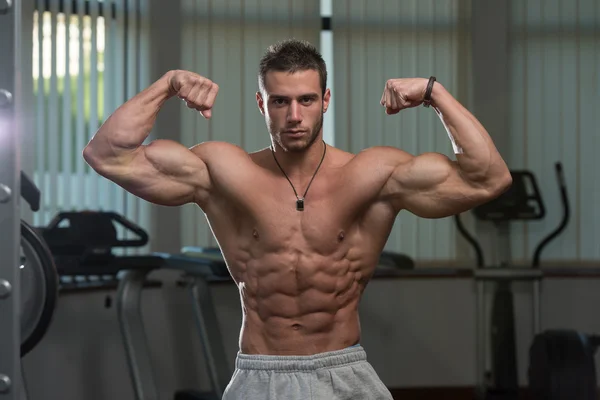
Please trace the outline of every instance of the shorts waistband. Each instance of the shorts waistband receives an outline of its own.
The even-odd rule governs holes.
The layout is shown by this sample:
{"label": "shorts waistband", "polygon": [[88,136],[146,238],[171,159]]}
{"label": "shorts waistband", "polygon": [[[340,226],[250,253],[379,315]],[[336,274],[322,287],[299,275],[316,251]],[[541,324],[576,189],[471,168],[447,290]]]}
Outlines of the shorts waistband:
{"label": "shorts waistband", "polygon": [[367,359],[365,349],[360,345],[355,345],[344,349],[304,356],[285,356],[245,354],[238,352],[236,360],[236,369],[251,370],[289,371],[313,371],[319,369],[335,367],[357,362],[364,361]]}

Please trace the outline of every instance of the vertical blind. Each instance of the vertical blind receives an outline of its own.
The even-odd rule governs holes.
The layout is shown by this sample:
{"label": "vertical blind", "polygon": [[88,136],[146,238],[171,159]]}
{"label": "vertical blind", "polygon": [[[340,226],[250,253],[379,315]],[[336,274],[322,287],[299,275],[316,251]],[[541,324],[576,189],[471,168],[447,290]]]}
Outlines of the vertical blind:
{"label": "vertical blind", "polygon": [[[220,88],[211,120],[206,122],[199,114],[182,107],[181,118],[182,127],[181,142],[188,147],[204,141],[221,140],[236,144],[250,152],[259,150],[271,144],[265,122],[256,105],[255,94],[258,89],[258,69],[259,61],[269,45],[286,38],[306,39],[318,47],[320,32],[320,4],[318,0],[293,1],[268,0],[185,0],[180,3],[183,21],[182,36],[182,68],[193,71],[214,81]],[[193,205],[182,206],[182,245],[215,246],[215,241],[201,210]]]}
{"label": "vertical blind", "polygon": [[510,135],[511,145],[509,159],[511,167],[531,170],[537,177],[547,211],[546,219],[525,224],[512,224],[512,249],[517,258],[530,259],[537,244],[559,224],[562,214],[559,190],[554,170],[554,163],[560,160],[563,164],[571,207],[571,218],[566,230],[548,246],[543,255],[543,259],[600,260],[600,212],[597,207],[600,202],[600,162],[597,154],[600,147],[600,11],[600,3],[596,0],[511,0],[510,5],[509,40],[510,118]]}
{"label": "vertical blind", "polygon": [[119,106],[147,85],[148,77],[142,61],[147,55],[147,42],[140,34],[147,20],[147,5],[144,0],[116,0],[110,1],[88,0],[36,0],[33,29],[33,80],[36,103],[35,161],[34,180],[42,192],[41,210],[34,214],[34,225],[44,226],[60,211],[94,210],[114,211],[146,228],[149,224],[149,205],[99,175],[86,164],[81,155],[83,149],[105,119]]}
{"label": "vertical blind", "polygon": [[[469,34],[470,0],[450,0],[441,2],[432,0],[410,0],[396,1],[374,0],[350,0],[334,3],[332,19],[333,26],[335,74],[335,106],[336,146],[354,154],[367,147],[383,145],[397,147],[415,155],[427,152],[439,152],[454,158],[448,137],[434,110],[421,108],[405,110],[394,116],[387,116],[379,103],[386,80],[391,78],[428,77],[433,74],[464,105],[467,100],[470,38]],[[418,218],[407,212],[400,212],[385,249],[404,253],[421,260],[454,259],[456,255],[456,228],[451,218],[433,220]]]}

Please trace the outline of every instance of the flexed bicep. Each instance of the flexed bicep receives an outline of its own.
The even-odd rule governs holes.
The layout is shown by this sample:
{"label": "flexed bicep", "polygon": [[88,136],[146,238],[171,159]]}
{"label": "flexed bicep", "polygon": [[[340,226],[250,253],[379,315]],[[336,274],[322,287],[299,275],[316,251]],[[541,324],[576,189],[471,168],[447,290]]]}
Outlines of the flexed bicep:
{"label": "flexed bicep", "polygon": [[418,216],[426,218],[443,218],[463,212],[487,201],[493,196],[489,191],[489,186],[477,184],[471,180],[466,179],[457,162],[440,153],[425,153],[415,156],[402,150],[390,147],[373,148],[379,164],[385,173],[385,182],[379,195],[379,199],[390,203],[396,212],[406,210]]}
{"label": "flexed bicep", "polygon": [[133,194],[153,203],[170,206],[185,204],[191,202],[201,203],[207,198],[210,187],[210,179],[207,166],[196,150],[201,146],[190,149],[176,142],[168,140],[157,140],[147,145],[142,145],[150,133],[160,110],[165,102],[173,96],[177,96],[186,102],[187,106],[197,110],[206,118],[210,118],[219,86],[201,75],[188,71],[175,70],[169,72],[121,106],[109,116],[83,150],[83,157],[90,166],[101,175],[114,182]]}
{"label": "flexed bicep", "polygon": [[133,194],[150,202],[161,205],[170,206],[182,205],[193,202],[200,203],[207,197],[210,190],[210,177],[205,163],[194,151],[176,142],[168,140],[156,140],[147,145],[139,147],[132,152],[129,162],[113,166],[107,171],[100,170],[98,172]]}
{"label": "flexed bicep", "polygon": [[443,218],[466,211],[489,200],[492,195],[489,192],[488,186],[478,184],[465,178],[457,162],[450,160],[447,156],[437,153],[425,153],[421,155],[410,157],[396,167],[390,177],[387,187],[388,193],[395,201],[398,208],[407,210],[418,216],[426,218]]}

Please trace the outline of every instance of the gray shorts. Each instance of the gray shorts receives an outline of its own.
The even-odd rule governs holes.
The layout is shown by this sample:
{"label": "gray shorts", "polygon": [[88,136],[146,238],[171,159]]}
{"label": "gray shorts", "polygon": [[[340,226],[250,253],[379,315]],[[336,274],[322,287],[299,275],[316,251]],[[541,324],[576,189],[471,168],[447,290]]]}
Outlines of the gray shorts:
{"label": "gray shorts", "polygon": [[237,354],[236,367],[232,378],[223,395],[223,400],[348,400],[393,400],[392,396],[371,365],[366,361],[366,351],[359,345],[340,350],[306,356],[282,356]]}

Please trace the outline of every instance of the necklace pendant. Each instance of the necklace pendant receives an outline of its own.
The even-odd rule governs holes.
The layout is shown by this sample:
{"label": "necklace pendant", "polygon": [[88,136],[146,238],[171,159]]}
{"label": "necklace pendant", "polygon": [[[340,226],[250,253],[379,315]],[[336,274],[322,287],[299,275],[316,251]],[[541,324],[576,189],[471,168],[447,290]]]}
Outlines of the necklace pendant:
{"label": "necklace pendant", "polygon": [[301,199],[297,199],[296,204],[296,209],[299,211],[303,211],[304,209],[304,200],[303,198]]}

